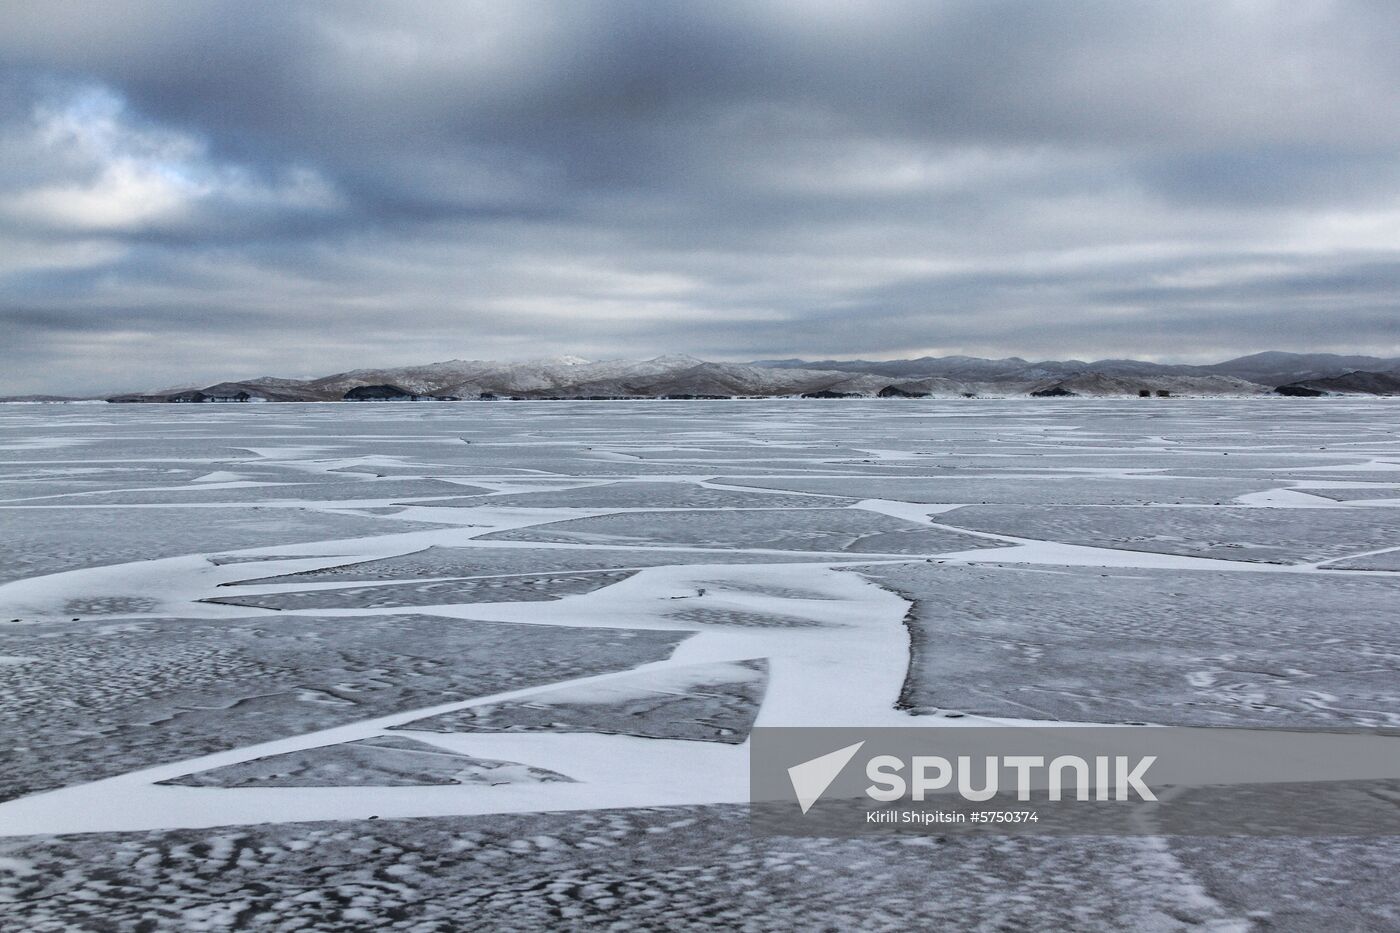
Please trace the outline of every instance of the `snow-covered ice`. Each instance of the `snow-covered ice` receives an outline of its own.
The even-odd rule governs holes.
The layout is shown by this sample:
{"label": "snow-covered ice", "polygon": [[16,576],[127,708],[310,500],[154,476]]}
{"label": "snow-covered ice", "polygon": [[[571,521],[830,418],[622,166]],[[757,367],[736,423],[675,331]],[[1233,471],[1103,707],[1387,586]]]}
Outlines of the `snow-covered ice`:
{"label": "snow-covered ice", "polygon": [[[1386,400],[901,400],[210,406],[0,406],[0,685],[0,905],[25,928],[133,927],[155,915],[176,926],[296,928],[365,922],[404,930],[471,912],[479,924],[538,929],[587,921],[796,928],[891,928],[974,912],[992,928],[1247,929],[1264,915],[1281,928],[1383,928],[1396,917],[1392,893],[1376,879],[1400,866],[1400,845],[1390,840],[1052,840],[1013,838],[815,840],[751,839],[742,820],[750,726],[1080,722],[1368,729],[1400,726],[1400,480],[1400,406]],[[1315,903],[1295,895],[1333,858],[1364,866]],[[238,910],[209,914],[211,896]]]}

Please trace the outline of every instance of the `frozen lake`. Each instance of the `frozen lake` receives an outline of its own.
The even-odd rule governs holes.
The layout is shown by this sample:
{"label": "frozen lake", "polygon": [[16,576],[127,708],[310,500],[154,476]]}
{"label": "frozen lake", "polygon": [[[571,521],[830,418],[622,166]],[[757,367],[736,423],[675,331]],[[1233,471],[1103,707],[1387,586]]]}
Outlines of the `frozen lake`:
{"label": "frozen lake", "polygon": [[1400,409],[1396,400],[925,400],[0,406],[0,906],[0,930],[138,925],[143,919],[191,930],[376,923],[382,929],[452,929],[454,924],[549,929],[579,924],[894,929],[978,916],[989,929],[1399,929],[1400,844],[1386,840],[919,838],[836,840],[751,838],[745,820],[748,730],[759,726],[1060,722],[1368,729],[1400,728]]}

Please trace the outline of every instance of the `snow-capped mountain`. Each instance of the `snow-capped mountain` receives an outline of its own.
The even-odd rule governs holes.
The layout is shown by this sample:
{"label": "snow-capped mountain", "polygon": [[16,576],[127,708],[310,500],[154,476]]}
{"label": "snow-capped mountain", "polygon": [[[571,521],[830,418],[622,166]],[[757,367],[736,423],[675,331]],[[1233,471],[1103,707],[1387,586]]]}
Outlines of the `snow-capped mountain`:
{"label": "snow-capped mountain", "polygon": [[[992,360],[964,356],[890,361],[838,361],[766,360],[747,364],[711,362],[685,355],[597,361],[570,356],[516,362],[452,360],[423,365],[376,369],[365,368],[309,379],[265,377],[113,398],[118,401],[326,401],[345,399],[354,389],[358,398],[626,398],[784,396],[1020,396],[1029,394],[1102,396],[1171,395],[1254,395],[1303,381],[1325,389],[1322,380],[1345,376],[1364,364],[1370,372],[1400,371],[1400,359],[1272,352],[1205,366],[1169,365],[1123,359],[1088,362],[1077,360],[1032,362],[1016,357]],[[1387,380],[1352,380],[1350,390],[1386,394]]]}

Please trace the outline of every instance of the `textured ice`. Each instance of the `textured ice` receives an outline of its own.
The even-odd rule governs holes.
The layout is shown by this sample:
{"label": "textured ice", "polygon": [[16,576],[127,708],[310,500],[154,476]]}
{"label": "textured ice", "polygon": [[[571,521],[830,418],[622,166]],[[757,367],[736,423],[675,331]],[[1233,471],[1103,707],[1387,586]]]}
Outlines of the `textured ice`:
{"label": "textured ice", "polygon": [[[753,838],[742,807],[696,805],[744,800],[749,723],[938,723],[948,716],[1360,729],[1400,726],[1396,511],[1400,458],[1395,406],[1384,400],[1072,400],[189,406],[0,406],[0,624],[0,698],[0,800],[0,831],[37,835],[0,842],[0,926],[9,929],[448,929],[701,928],[768,929],[1379,930],[1398,926],[1393,888],[1400,843],[1325,840],[938,838],[836,840]],[[1033,542],[1015,546],[938,526],[964,526]],[[211,598],[299,611],[250,615]],[[745,676],[686,679],[709,666]],[[425,599],[435,615],[403,612]]]}
{"label": "textured ice", "polygon": [[1181,837],[1170,842],[1170,853],[1183,872],[1200,879],[1202,893],[1232,915],[1252,920],[1254,928],[1285,933],[1315,933],[1319,931],[1386,931],[1400,928],[1400,907],[1396,903],[1395,878],[1400,875],[1400,846],[1392,839],[1335,838],[1331,839],[1262,838],[1247,840],[1247,852],[1239,840]]}
{"label": "textured ice", "polygon": [[544,931],[564,929],[777,930],[855,930],[972,929],[1118,933],[1122,931],[1244,931],[1257,928],[1289,931],[1393,929],[1393,877],[1400,868],[1400,849],[1369,842],[1310,840],[1293,845],[1266,840],[1195,843],[1146,839],[919,837],[842,839],[754,837],[741,807],[701,807],[247,827],[15,840],[0,849],[17,867],[0,876],[0,894],[20,903],[9,915],[31,929],[137,928],[145,919],[187,929],[191,918],[218,928],[432,930],[472,928]]}
{"label": "textured ice", "polygon": [[236,581],[242,585],[317,582],[366,582],[549,572],[579,571],[689,564],[769,563],[810,559],[801,555],[755,555],[719,550],[636,550],[621,548],[539,547],[503,547],[477,546],[456,548],[434,547],[389,558],[340,565],[288,575]]}
{"label": "textured ice", "polygon": [[286,475],[275,479],[262,480],[258,485],[245,484],[237,485],[191,483],[177,487],[128,489],[120,491],[87,491],[39,500],[30,498],[21,503],[29,505],[100,505],[260,503],[315,501],[320,502],[374,500],[393,502],[426,498],[449,498],[486,490],[479,487],[439,480],[343,480],[336,482],[307,482],[305,476]]}
{"label": "textured ice", "polygon": [[61,610],[64,615],[88,618],[99,616],[132,615],[155,612],[161,606],[157,600],[138,596],[101,596],[99,597],[81,597],[68,600],[62,604]]}
{"label": "textured ice", "polygon": [[388,736],[296,751],[170,779],[161,784],[203,787],[238,787],[401,786],[469,784],[501,785],[528,782],[569,781],[566,776],[514,762],[475,758],[408,738]]}
{"label": "textured ice", "polygon": [[1222,508],[1186,507],[1178,508],[977,506],[964,507],[937,516],[940,522],[959,528],[1085,545],[1234,560],[1300,563],[1330,560],[1363,551],[1400,546],[1400,514],[1386,509]]}
{"label": "textured ice", "polygon": [[1400,486],[1385,484],[1369,484],[1346,486],[1342,485],[1321,487],[1313,485],[1307,485],[1300,490],[1307,494],[1339,502],[1370,504],[1381,502],[1391,505],[1400,505]]}
{"label": "textured ice", "polygon": [[0,696],[0,799],[206,753],[420,707],[632,667],[667,657],[685,633],[479,622],[420,615],[385,615],[372,617],[328,618],[305,616],[246,619],[180,619],[0,626],[0,654],[37,659],[5,670],[5,690]]}
{"label": "textured ice", "polygon": [[0,522],[4,529],[4,560],[0,562],[0,582],[88,567],[193,553],[355,537],[378,533],[399,533],[437,526],[417,522],[394,520],[387,528],[383,519],[295,508],[250,507],[244,508],[117,507],[0,507]]}
{"label": "textured ice", "polygon": [[721,607],[696,607],[667,610],[664,617],[673,621],[689,623],[701,626],[736,626],[742,628],[798,628],[819,627],[821,623],[799,616]]}
{"label": "textured ice", "polygon": [[439,732],[591,732],[668,739],[738,743],[746,741],[764,691],[767,662],[757,659],[655,669],[594,684],[539,691],[516,701],[478,706],[404,724],[400,729]]}
{"label": "textured ice", "polygon": [[0,464],[0,502],[9,503],[14,500],[29,500],[47,496],[69,495],[79,493],[98,493],[122,489],[176,486],[192,482],[203,472],[198,465],[182,465],[173,463],[157,468],[118,464],[80,466],[38,467],[25,468],[23,464]]}
{"label": "textured ice", "polygon": [[628,513],[577,519],[483,536],[483,540],[553,542],[631,546],[642,545],[675,545],[712,548],[728,546],[751,549],[900,554],[933,554],[994,546],[998,543],[924,526],[859,509],[806,509]]}
{"label": "textured ice", "polygon": [[1400,572],[1400,548],[1362,556],[1358,556],[1331,562],[1325,565],[1328,569],[1339,570],[1372,570],[1394,572]]}
{"label": "textured ice", "polygon": [[434,503],[438,505],[479,506],[483,505],[537,508],[650,509],[781,508],[810,508],[815,506],[851,504],[851,499],[788,495],[758,491],[740,491],[708,488],[691,482],[669,482],[646,481],[597,485],[564,490],[509,494],[486,498],[478,497]]}
{"label": "textured ice", "polygon": [[1400,633],[1395,607],[1400,604],[1400,579],[1302,575],[1059,568],[1018,569],[929,564],[874,567],[862,572],[914,601],[908,618],[913,654],[901,701],[913,709],[1050,720],[1335,729],[1400,726]]}
{"label": "textured ice", "polygon": [[1227,504],[1236,496],[1267,490],[1277,485],[1271,481],[1209,478],[1188,479],[1150,474],[1126,477],[1074,474],[1028,475],[938,476],[899,478],[872,476],[859,477],[721,478],[717,482],[771,489],[793,490],[866,499],[875,498],[929,504],[1091,504],[1114,505],[1179,504]]}
{"label": "textured ice", "polygon": [[824,460],[858,458],[866,454],[858,448],[821,445],[806,446],[769,444],[721,445],[687,445],[678,443],[672,446],[636,446],[625,444],[609,444],[609,449],[640,460],[649,461],[695,460],[704,461],[752,460]]}
{"label": "textured ice", "polygon": [[589,592],[625,579],[631,575],[631,571],[601,571],[564,574],[542,574],[354,587],[257,595],[216,597],[206,602],[281,610],[349,608],[383,608],[542,600]]}

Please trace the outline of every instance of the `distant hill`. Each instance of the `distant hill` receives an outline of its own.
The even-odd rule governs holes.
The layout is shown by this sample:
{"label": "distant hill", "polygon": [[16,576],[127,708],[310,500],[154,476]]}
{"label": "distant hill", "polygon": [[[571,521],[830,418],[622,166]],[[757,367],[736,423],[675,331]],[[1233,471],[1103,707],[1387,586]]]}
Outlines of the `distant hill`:
{"label": "distant hill", "polygon": [[1306,396],[1337,394],[1400,395],[1400,372],[1383,372],[1353,371],[1342,375],[1295,381],[1276,388],[1276,392],[1283,395]]}
{"label": "distant hill", "polygon": [[62,403],[92,400],[86,397],[47,395],[0,396],[0,402],[29,403]]}
{"label": "distant hill", "polygon": [[1032,394],[1089,396],[1094,397],[1132,396],[1147,393],[1152,395],[1213,396],[1237,396],[1262,394],[1268,390],[1263,386],[1230,376],[1216,375],[1174,375],[1157,373],[1131,376],[1110,375],[1100,372],[1086,372],[1064,379],[1050,381],[1031,390]]}
{"label": "distant hill", "polygon": [[1266,352],[1208,365],[1160,364],[1132,359],[1030,361],[1017,357],[993,359],[959,356],[886,361],[778,359],[739,363],[710,362],[679,354],[648,359],[593,361],[572,357],[515,362],[452,360],[416,366],[351,370],[315,378],[297,379],[268,376],[110,397],[111,402],[228,402],[339,401],[347,398],[464,399],[700,398],[809,396],[830,397],[1087,396],[1249,396],[1295,385],[1301,388],[1281,394],[1348,393],[1393,394],[1400,358]]}
{"label": "distant hill", "polygon": [[1294,382],[1341,376],[1358,371],[1389,372],[1400,370],[1400,358],[1325,354],[1300,354],[1271,351],[1238,358],[1221,363],[1191,368],[1200,372],[1233,376],[1273,387]]}
{"label": "distant hill", "polygon": [[1271,388],[1295,381],[1343,375],[1355,371],[1390,371],[1400,369],[1400,359],[1328,354],[1304,354],[1270,351],[1207,365],[1159,364],[1139,360],[1109,359],[1090,362],[1076,360],[1031,362],[1021,358],[987,359],[962,356],[886,361],[807,361],[795,359],[757,361],[753,365],[775,368],[826,369],[897,376],[913,379],[937,377],[988,382],[1015,382],[1093,374],[1117,377],[1150,376],[1228,376]]}

